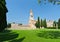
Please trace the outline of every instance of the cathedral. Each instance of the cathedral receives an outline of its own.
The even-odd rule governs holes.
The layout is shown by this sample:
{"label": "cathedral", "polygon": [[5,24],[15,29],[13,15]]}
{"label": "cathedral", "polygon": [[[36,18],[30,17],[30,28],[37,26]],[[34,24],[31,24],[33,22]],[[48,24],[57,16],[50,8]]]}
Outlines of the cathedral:
{"label": "cathedral", "polygon": [[[32,9],[30,9],[30,13],[29,20],[28,22],[30,22],[26,25],[21,25],[13,23],[11,25],[11,29],[24,29],[22,30],[27,29],[36,29],[35,22],[36,24],[36,20],[34,20],[34,15]],[[53,27],[53,22],[55,21],[49,20],[47,22],[46,20],[47,27]],[[44,27],[43,26],[43,28],[44,28]]]}

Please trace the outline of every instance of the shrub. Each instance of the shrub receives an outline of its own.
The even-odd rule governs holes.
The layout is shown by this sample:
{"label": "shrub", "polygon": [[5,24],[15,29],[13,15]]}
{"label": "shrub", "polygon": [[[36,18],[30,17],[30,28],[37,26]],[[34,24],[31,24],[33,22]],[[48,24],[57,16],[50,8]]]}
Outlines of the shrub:
{"label": "shrub", "polygon": [[46,29],[56,29],[56,27],[49,27]]}
{"label": "shrub", "polygon": [[[38,37],[42,37],[48,39],[60,39],[60,32],[58,31],[40,31],[42,32],[38,33]],[[58,35],[57,36],[57,34],[58,34]]]}

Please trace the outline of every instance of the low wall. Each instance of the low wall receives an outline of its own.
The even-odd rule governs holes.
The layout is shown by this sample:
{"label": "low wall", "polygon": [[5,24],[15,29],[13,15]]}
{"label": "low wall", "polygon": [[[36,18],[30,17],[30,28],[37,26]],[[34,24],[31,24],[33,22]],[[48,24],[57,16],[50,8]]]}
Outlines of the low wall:
{"label": "low wall", "polygon": [[16,30],[26,30],[35,29],[37,28],[33,28],[28,26],[24,26],[16,24],[11,24],[11,28],[9,29]]}

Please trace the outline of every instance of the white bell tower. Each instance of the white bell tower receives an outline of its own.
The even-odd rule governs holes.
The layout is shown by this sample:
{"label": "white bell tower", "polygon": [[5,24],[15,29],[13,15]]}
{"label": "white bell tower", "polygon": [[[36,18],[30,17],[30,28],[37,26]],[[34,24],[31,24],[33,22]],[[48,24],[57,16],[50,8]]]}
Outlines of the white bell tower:
{"label": "white bell tower", "polygon": [[29,22],[30,27],[35,28],[35,24],[34,17],[32,10],[32,8],[30,11]]}
{"label": "white bell tower", "polygon": [[30,13],[30,20],[34,20],[34,18],[33,13],[31,8]]}

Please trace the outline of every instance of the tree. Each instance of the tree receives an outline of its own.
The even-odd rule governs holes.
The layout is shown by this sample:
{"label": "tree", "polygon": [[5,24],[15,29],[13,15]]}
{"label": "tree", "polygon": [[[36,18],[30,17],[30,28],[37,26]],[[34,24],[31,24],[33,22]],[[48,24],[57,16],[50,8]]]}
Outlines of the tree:
{"label": "tree", "polygon": [[38,19],[35,25],[37,28],[40,28],[40,18],[38,16]]}
{"label": "tree", "polygon": [[47,27],[46,20],[45,18],[43,22],[43,27],[47,28],[45,27]]}
{"label": "tree", "polygon": [[7,28],[11,28],[11,23],[8,23],[7,26]]}
{"label": "tree", "polygon": [[[59,5],[60,4],[60,0],[48,0],[44,0],[44,3],[45,5],[47,1],[50,3],[55,4],[53,5],[58,4]],[[38,0],[39,5],[41,2],[43,2],[42,0]]]}
{"label": "tree", "polygon": [[19,26],[24,24],[21,23],[17,25],[19,25]]}
{"label": "tree", "polygon": [[6,15],[6,14],[8,11],[6,7],[6,3],[5,0],[0,0],[0,32],[4,30],[7,26]]}
{"label": "tree", "polygon": [[60,17],[58,20],[58,27],[60,30]]}
{"label": "tree", "polygon": [[56,21],[54,21],[53,26],[54,27],[56,28]]}
{"label": "tree", "polygon": [[43,27],[43,20],[41,18],[41,21],[40,24],[41,22],[40,26]]}

